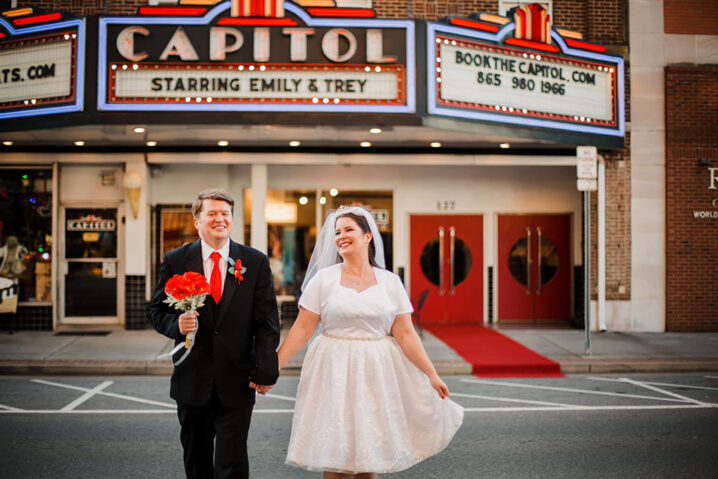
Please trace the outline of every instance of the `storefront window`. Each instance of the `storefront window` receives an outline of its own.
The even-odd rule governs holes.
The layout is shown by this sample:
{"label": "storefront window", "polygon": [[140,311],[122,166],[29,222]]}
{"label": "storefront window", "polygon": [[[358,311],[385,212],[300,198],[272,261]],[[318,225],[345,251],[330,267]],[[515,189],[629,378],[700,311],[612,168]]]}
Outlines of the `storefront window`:
{"label": "storefront window", "polygon": [[185,244],[193,242],[198,239],[197,232],[194,226],[191,210],[191,205],[157,205],[153,211],[153,249],[154,267],[152,280],[154,285],[157,279],[157,273],[162,259],[166,253],[180,247]]}
{"label": "storefront window", "polygon": [[194,225],[191,210],[191,206],[166,207],[162,207],[160,217],[161,221],[160,226],[160,259],[168,252],[173,250],[187,243],[192,243],[198,239],[197,231]]}
{"label": "storefront window", "polygon": [[[276,293],[281,297],[298,296],[316,236],[315,190],[268,190],[265,212],[268,232],[268,254]],[[244,224],[245,238],[248,243],[251,236],[251,189],[246,189],[244,196]]]}
{"label": "storefront window", "polygon": [[[275,291],[281,300],[287,300],[293,296],[298,296],[316,240],[317,190],[268,190],[265,211],[268,232],[267,245],[270,264],[274,280]],[[341,205],[354,205],[366,207],[375,216],[384,244],[386,266],[390,271],[393,267],[392,254],[392,192],[361,191],[341,192],[333,189],[319,192],[319,201],[321,208],[321,217],[324,218]],[[244,196],[244,218],[245,238],[249,239],[251,232],[251,190],[247,189]]]}
{"label": "storefront window", "polygon": [[51,290],[52,206],[52,170],[48,168],[0,168],[0,281],[4,286],[14,282],[18,302],[52,302]]}

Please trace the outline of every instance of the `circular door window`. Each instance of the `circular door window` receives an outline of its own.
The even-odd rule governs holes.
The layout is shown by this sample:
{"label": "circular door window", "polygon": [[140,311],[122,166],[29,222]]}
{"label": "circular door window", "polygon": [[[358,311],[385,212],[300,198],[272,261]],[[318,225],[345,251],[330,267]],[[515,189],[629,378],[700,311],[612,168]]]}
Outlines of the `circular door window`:
{"label": "circular door window", "polygon": [[556,275],[559,265],[559,255],[556,247],[550,240],[542,239],[541,244],[541,249],[540,253],[541,257],[541,264],[539,280],[542,286],[551,281]]}
{"label": "circular door window", "polygon": [[[516,242],[512,247],[510,251],[508,260],[509,270],[512,276],[521,284],[525,286],[528,284],[528,261],[527,238],[523,237]],[[541,256],[539,277],[541,286],[545,285],[553,279],[558,271],[559,263],[559,257],[558,252],[555,246],[551,241],[544,238],[541,241]]]}
{"label": "circular door window", "polygon": [[[422,271],[427,280],[433,284],[439,287],[440,279],[440,266],[439,268],[440,256],[439,237],[437,236],[425,244],[420,257],[420,262]],[[454,285],[456,286],[465,280],[468,276],[472,266],[472,256],[469,248],[464,241],[459,238],[455,238],[454,257]],[[444,253],[448,258],[443,267],[450,268],[448,260],[449,249],[447,246]]]}
{"label": "circular door window", "polygon": [[509,253],[508,264],[509,270],[512,276],[521,284],[525,286],[528,284],[528,267],[527,263],[528,259],[527,248],[527,238],[523,237],[516,242],[512,247]]}

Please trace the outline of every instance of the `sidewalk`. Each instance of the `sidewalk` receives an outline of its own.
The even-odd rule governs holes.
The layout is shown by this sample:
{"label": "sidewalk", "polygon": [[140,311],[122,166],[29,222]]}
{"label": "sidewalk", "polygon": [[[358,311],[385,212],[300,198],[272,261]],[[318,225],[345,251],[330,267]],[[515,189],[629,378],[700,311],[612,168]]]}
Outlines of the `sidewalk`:
{"label": "sidewalk", "polygon": [[[622,333],[608,332],[591,334],[591,356],[584,356],[584,331],[572,329],[501,329],[500,332],[538,353],[560,364],[564,374],[595,373],[703,371],[718,371],[718,333]],[[166,358],[156,360],[156,356],[168,352],[173,342],[152,330],[131,331],[107,327],[102,331],[111,331],[106,335],[59,335],[55,332],[22,331],[11,334],[0,332],[0,374],[167,375],[172,372],[172,363]],[[441,341],[424,331],[424,346],[440,374],[471,374],[471,366]],[[303,350],[281,373],[298,375],[304,354]]]}

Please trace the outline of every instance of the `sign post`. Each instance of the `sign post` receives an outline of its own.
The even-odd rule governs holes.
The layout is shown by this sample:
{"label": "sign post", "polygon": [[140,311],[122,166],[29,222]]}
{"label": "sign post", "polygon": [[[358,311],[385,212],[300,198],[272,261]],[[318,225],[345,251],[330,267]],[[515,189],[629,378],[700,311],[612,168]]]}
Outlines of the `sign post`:
{"label": "sign post", "polygon": [[583,251],[584,255],[584,318],[585,340],[585,355],[589,356],[591,352],[590,335],[590,191],[597,191],[597,175],[598,171],[597,162],[597,148],[594,146],[577,146],[577,187],[578,191],[583,191],[584,215],[583,235],[584,239]]}

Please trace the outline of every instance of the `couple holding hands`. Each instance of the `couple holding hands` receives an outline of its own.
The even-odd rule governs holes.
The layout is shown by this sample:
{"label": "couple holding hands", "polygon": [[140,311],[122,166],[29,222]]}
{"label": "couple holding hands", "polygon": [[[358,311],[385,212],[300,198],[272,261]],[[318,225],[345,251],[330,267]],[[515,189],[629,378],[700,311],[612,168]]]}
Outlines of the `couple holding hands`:
{"label": "couple holding hands", "polygon": [[[177,403],[187,478],[248,478],[247,438],[256,393],[266,394],[278,379],[279,371],[313,336],[318,324],[322,332],[310,344],[301,370],[286,461],[291,466],[323,472],[325,478],[372,478],[378,474],[404,470],[445,448],[463,421],[463,409],[448,398],[449,392],[429,359],[411,321],[412,306],[399,278],[385,269],[382,240],[373,217],[363,207],[341,207],[328,217],[318,236],[302,288],[299,314],[278,352],[280,334],[276,300],[268,258],[263,253],[230,240],[234,200],[222,190],[204,190],[193,203],[193,220],[200,239],[166,254],[159,270],[158,284],[149,307],[149,319],[156,330],[179,343],[202,322],[202,332],[197,334],[191,354],[173,370],[169,394]],[[165,303],[164,285],[171,276],[191,271],[202,273],[213,287],[212,295],[197,313],[178,314]],[[243,270],[241,282],[227,273],[228,266],[240,259]]]}

